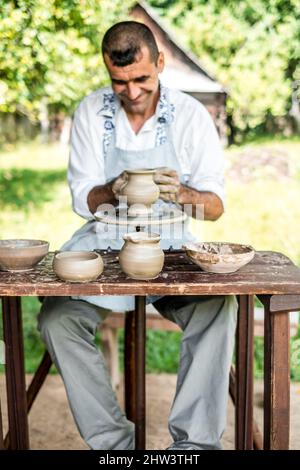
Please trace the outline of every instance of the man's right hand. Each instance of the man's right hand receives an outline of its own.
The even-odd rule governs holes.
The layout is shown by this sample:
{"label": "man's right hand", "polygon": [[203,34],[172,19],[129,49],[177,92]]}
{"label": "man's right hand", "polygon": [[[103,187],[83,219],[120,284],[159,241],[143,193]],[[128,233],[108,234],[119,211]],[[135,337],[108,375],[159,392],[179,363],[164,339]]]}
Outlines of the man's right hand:
{"label": "man's right hand", "polygon": [[120,194],[121,196],[121,191],[124,187],[126,184],[128,180],[128,175],[126,171],[124,171],[114,180],[112,181],[111,186],[112,191],[114,195],[115,199],[119,200]]}
{"label": "man's right hand", "polygon": [[180,188],[180,181],[176,170],[166,167],[161,167],[156,169],[153,179],[158,186],[160,191],[160,198],[167,202],[176,202],[177,198]]}

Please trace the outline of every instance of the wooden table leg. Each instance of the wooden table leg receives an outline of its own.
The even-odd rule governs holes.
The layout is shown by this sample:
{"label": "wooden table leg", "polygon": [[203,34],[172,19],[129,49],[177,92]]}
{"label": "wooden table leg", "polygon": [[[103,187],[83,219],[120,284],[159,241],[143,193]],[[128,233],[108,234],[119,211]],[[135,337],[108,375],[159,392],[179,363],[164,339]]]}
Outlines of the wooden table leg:
{"label": "wooden table leg", "polygon": [[[253,449],[256,450],[262,450],[263,448],[263,438],[257,422],[253,418]],[[229,389],[229,393],[232,400],[233,405],[236,406],[236,378],[235,369],[232,365],[230,371]]]}
{"label": "wooden table leg", "polygon": [[283,450],[289,448],[289,432],[290,384],[289,338],[290,333],[289,324],[289,311],[270,312],[270,302],[273,297],[265,296],[264,300],[265,318],[264,335],[265,339],[264,346],[264,450]]}
{"label": "wooden table leg", "polygon": [[[52,364],[52,360],[48,352],[45,351],[44,355],[27,390],[27,414],[30,410],[47,376]],[[10,447],[9,435],[9,431],[4,440],[4,445],[6,449]]]}
{"label": "wooden table leg", "polygon": [[1,402],[0,405],[0,450],[4,450],[5,449],[3,433],[3,428],[2,417],[1,406]]}
{"label": "wooden table leg", "polygon": [[44,355],[37,370],[36,371],[34,376],[28,388],[27,393],[27,412],[29,412],[41,388],[47,377],[49,371],[52,365],[52,360],[48,352],[49,351],[45,351]]}
{"label": "wooden table leg", "polygon": [[127,418],[132,421],[136,423],[136,402],[135,369],[135,316],[134,311],[130,311],[125,313],[125,322],[124,345],[124,381],[125,385],[124,389],[125,401],[125,409]]}
{"label": "wooden table leg", "polygon": [[3,326],[3,331],[4,335],[6,364],[5,363],[6,374],[7,394],[10,449],[16,450],[21,449],[25,450],[29,448],[29,435],[28,428],[27,405],[25,375],[22,324],[21,301],[21,297],[2,297]]}
{"label": "wooden table leg", "polygon": [[145,386],[145,376],[146,372],[145,355],[146,327],[146,296],[136,296],[135,303],[135,361],[136,365],[135,370],[136,400],[136,450],[145,450],[145,427],[146,423],[145,416],[145,405],[146,401]]}
{"label": "wooden table leg", "polygon": [[249,450],[253,449],[253,347],[254,325],[254,303],[253,296],[243,295],[239,295],[239,306],[236,345],[236,395],[235,418],[235,446],[237,450]]}
{"label": "wooden table leg", "polygon": [[125,324],[125,406],[127,417],[135,423],[135,449],[140,450],[145,450],[145,350],[146,328],[145,308],[146,308],[145,296],[136,296],[135,301],[135,311],[126,313]]}

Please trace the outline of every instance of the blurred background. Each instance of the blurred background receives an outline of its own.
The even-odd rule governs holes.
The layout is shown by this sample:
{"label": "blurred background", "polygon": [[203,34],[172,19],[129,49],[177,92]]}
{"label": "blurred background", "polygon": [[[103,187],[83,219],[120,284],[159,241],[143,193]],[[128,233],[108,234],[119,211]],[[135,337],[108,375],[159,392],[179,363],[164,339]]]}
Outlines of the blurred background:
{"label": "blurred background", "polygon": [[[194,223],[193,230],[209,241],[227,241],[251,244],[256,250],[274,250],[284,253],[300,266],[300,69],[300,4],[298,0],[244,0],[238,1],[208,0],[151,0],[138,2],[130,0],[0,0],[0,238],[36,238],[50,240],[50,250],[57,249],[85,222],[72,212],[70,196],[66,180],[69,138],[73,113],[81,99],[93,90],[109,83],[101,55],[101,41],[106,28],[123,19],[134,18],[144,22],[150,26],[167,58],[167,66],[161,82],[187,92],[203,103],[212,115],[224,146],[226,161],[227,206],[225,214],[216,222]],[[176,372],[179,352],[179,334],[149,331],[147,370]],[[24,321],[27,370],[31,372],[39,360],[43,350],[36,328],[36,315],[40,306],[36,298],[24,298]],[[260,338],[256,338],[256,376],[261,375],[263,355]],[[300,380],[299,353],[291,367],[291,378]],[[292,340],[294,347],[299,347],[300,331]]]}

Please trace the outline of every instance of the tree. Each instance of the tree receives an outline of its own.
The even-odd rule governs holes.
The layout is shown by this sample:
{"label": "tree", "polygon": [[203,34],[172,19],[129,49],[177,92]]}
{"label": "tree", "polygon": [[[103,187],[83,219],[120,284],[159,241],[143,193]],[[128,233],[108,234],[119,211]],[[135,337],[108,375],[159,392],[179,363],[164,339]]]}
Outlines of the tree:
{"label": "tree", "polygon": [[229,90],[228,110],[232,115],[235,126],[242,131],[256,128],[271,120],[286,116],[290,109],[294,83],[300,78],[300,0],[230,0],[226,2],[222,0],[151,0],[152,5],[159,8],[160,14],[164,16],[186,46],[190,48]]}
{"label": "tree", "polygon": [[106,29],[113,23],[126,17],[132,0],[66,0],[0,0],[0,112],[22,112],[34,120],[39,118],[41,100],[47,103],[50,113],[65,109],[70,114],[82,97],[97,87],[108,82],[101,56],[101,39]]}

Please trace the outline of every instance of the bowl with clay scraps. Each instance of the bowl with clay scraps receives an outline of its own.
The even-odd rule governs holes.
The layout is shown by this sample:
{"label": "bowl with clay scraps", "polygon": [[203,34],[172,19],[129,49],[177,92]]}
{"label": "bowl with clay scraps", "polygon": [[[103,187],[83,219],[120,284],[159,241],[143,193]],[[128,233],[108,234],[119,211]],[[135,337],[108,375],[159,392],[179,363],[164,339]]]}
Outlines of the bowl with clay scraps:
{"label": "bowl with clay scraps", "polygon": [[251,247],[252,246],[232,243],[212,242],[201,242],[197,243],[189,243],[182,248],[186,251],[187,256],[204,271],[212,273],[231,273],[235,272],[250,262],[253,258],[255,254],[255,250]]}
{"label": "bowl with clay scraps", "polygon": [[49,243],[43,240],[27,239],[4,239],[0,241],[0,269],[4,271],[19,272],[25,272],[31,270],[47,255],[49,248]]}
{"label": "bowl with clay scraps", "polygon": [[103,271],[104,265],[101,255],[99,253],[92,251],[62,251],[55,254],[53,261],[53,269],[56,275],[62,280],[72,282],[89,282],[97,279]]}

